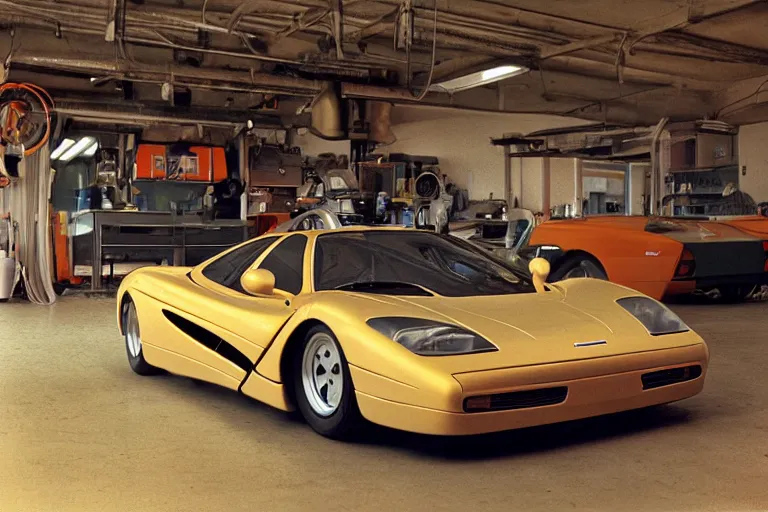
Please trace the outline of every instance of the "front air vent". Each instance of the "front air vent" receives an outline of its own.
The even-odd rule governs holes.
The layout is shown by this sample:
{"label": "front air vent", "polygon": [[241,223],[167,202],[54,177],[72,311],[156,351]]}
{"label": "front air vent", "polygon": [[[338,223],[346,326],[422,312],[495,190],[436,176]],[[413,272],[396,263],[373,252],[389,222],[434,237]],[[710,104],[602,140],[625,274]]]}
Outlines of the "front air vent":
{"label": "front air vent", "polygon": [[490,395],[471,397],[464,400],[464,410],[467,412],[482,412],[521,409],[538,407],[558,404],[564,402],[568,393],[568,388],[564,386],[559,387],[545,388]]}
{"label": "front air vent", "polygon": [[641,377],[644,390],[648,390],[688,381],[696,379],[702,375],[702,367],[698,365],[691,366],[683,367],[657,371],[644,374]]}
{"label": "front air vent", "polygon": [[224,358],[246,371],[250,371],[253,364],[247,356],[225,341],[213,333],[191,321],[179,315],[164,309],[162,311],[164,316],[176,327],[198,343],[217,353]]}

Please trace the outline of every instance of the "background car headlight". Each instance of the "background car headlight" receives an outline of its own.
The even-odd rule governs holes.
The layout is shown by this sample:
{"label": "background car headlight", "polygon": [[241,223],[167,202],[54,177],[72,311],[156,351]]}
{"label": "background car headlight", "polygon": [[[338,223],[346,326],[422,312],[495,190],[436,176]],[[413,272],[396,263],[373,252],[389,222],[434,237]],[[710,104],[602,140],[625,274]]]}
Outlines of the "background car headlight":
{"label": "background car headlight", "polygon": [[454,325],[428,320],[406,317],[386,317],[367,320],[368,325],[416,354],[426,356],[438,356],[466,354],[499,350],[493,344],[476,334]]}
{"label": "background car headlight", "polygon": [[617,303],[642,323],[651,335],[659,335],[676,333],[690,331],[689,327],[675,314],[669,309],[663,305],[652,299],[644,297],[630,297],[617,300]]}

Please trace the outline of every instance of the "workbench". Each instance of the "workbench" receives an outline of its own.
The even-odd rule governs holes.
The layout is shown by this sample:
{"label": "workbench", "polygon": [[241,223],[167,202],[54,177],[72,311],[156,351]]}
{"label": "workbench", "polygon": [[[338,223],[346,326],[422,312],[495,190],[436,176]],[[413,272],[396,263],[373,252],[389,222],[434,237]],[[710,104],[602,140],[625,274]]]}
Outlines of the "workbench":
{"label": "workbench", "polygon": [[72,265],[87,265],[91,267],[91,292],[103,291],[102,278],[105,258],[111,261],[152,261],[171,260],[174,266],[182,266],[199,263],[230,247],[248,239],[246,222],[239,220],[223,220],[203,221],[199,215],[176,215],[169,212],[124,211],[119,210],[85,210],[73,214],[69,228],[69,235],[72,239]]}

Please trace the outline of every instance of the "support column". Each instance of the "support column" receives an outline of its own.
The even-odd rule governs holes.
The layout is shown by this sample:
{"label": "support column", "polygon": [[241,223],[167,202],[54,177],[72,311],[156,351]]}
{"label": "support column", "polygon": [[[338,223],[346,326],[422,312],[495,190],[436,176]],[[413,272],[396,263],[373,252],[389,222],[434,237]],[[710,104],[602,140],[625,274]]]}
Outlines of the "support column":
{"label": "support column", "polygon": [[241,196],[241,220],[245,221],[247,220],[248,198],[248,192],[250,183],[250,179],[248,165],[248,146],[245,135],[241,134],[238,138],[239,166],[239,171],[240,179],[244,185],[244,192]]}
{"label": "support column", "polygon": [[504,195],[503,197],[507,204],[508,209],[513,207],[513,200],[514,196],[512,192],[512,169],[510,152],[510,148],[507,144],[504,148]]}
{"label": "support column", "polygon": [[583,161],[578,158],[574,158],[574,198],[575,202],[574,207],[574,215],[580,216],[584,213],[582,212],[583,196]]}
{"label": "support column", "polygon": [[541,192],[542,196],[542,212],[545,218],[549,218],[551,207],[551,178],[550,157],[542,157],[541,170],[542,184],[542,188]]}

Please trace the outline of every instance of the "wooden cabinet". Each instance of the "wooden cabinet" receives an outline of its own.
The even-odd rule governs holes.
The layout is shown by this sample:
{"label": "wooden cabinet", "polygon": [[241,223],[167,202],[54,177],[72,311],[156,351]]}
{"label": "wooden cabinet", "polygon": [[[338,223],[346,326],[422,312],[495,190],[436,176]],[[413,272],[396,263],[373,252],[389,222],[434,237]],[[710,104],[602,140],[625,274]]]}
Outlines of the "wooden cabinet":
{"label": "wooden cabinet", "polygon": [[285,152],[275,146],[265,145],[250,148],[249,159],[249,171],[250,185],[260,187],[300,187],[302,183],[302,159],[300,154]]}

